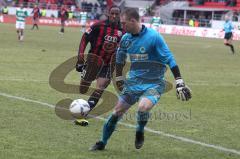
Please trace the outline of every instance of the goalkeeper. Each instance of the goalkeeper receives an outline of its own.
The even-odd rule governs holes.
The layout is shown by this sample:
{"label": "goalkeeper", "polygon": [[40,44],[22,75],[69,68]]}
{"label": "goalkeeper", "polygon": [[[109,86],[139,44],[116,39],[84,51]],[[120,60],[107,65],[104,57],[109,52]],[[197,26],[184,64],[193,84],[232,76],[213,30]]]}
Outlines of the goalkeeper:
{"label": "goalkeeper", "polygon": [[[165,87],[164,74],[166,70],[166,66],[167,64],[170,68],[176,81],[177,98],[187,102],[191,97],[191,93],[189,88],[185,84],[182,78],[174,57],[169,49],[162,36],[157,32],[140,24],[140,18],[138,13],[135,9],[129,8],[124,11],[121,16],[121,22],[124,28],[127,33],[122,37],[116,56],[116,77],[117,85],[120,90],[123,89],[113,112],[103,126],[102,139],[89,149],[93,151],[100,150],[104,150],[108,141],[115,129],[117,123],[128,109],[137,102],[139,101],[138,107],[135,143],[135,148],[140,149],[144,142],[144,128],[148,121],[149,117],[149,111],[156,105],[164,91]],[[122,73],[125,62],[128,53],[131,63],[130,70],[125,80]]]}

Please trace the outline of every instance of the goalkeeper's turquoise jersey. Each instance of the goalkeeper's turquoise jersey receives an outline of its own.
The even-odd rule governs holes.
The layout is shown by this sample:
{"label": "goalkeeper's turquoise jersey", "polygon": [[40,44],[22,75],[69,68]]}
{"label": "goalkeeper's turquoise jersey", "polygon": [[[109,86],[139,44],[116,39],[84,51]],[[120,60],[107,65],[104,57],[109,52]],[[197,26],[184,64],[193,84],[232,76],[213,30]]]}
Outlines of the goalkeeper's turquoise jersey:
{"label": "goalkeeper's turquoise jersey", "polygon": [[19,22],[25,22],[25,19],[28,15],[27,11],[24,9],[18,8],[16,11],[16,21]]}
{"label": "goalkeeper's turquoise jersey", "polygon": [[228,33],[232,32],[232,31],[234,28],[233,24],[230,20],[226,20],[228,21],[225,21],[224,25],[224,29],[225,33]]}
{"label": "goalkeeper's turquoise jersey", "polygon": [[141,86],[144,90],[144,85],[158,83],[162,83],[164,79],[164,74],[166,70],[166,64],[171,68],[177,65],[173,55],[163,38],[158,32],[150,28],[143,26],[142,31],[138,35],[134,35],[127,33],[123,36],[120,43],[120,47],[118,49],[116,57],[116,63],[123,64],[125,61],[128,54],[130,61],[131,65],[125,83],[127,85],[130,87],[140,88]]}

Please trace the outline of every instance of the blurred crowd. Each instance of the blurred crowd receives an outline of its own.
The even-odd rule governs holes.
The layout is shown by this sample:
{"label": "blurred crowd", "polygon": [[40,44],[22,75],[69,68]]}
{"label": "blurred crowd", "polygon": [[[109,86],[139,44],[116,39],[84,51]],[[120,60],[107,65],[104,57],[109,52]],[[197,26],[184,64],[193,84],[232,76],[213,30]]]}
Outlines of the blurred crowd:
{"label": "blurred crowd", "polygon": [[8,8],[11,7],[16,7],[20,5],[21,4],[23,4],[25,8],[33,8],[35,4],[38,4],[38,6],[43,14],[45,13],[47,9],[58,10],[60,9],[63,4],[68,11],[69,16],[70,14],[70,18],[81,18],[82,13],[86,13],[87,15],[87,19],[92,19],[90,20],[105,18],[105,14],[107,6],[107,4],[106,0],[92,0],[94,1],[88,0],[81,0],[79,4],[76,4],[77,1],[73,0],[0,0],[0,2],[2,2],[0,6],[0,10],[2,14],[8,14]]}

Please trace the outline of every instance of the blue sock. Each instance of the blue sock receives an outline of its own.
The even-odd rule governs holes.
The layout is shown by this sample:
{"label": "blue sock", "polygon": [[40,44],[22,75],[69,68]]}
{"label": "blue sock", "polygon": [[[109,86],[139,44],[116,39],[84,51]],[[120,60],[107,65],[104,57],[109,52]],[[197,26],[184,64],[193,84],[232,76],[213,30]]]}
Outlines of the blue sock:
{"label": "blue sock", "polygon": [[108,140],[111,136],[116,127],[118,120],[119,122],[120,117],[117,116],[117,115],[111,114],[113,115],[110,115],[108,119],[105,123],[103,127],[103,132],[101,141],[106,145]]}
{"label": "blue sock", "polygon": [[137,122],[136,131],[139,132],[144,132],[144,128],[147,123],[150,116],[149,112],[142,112],[138,111],[137,114]]}

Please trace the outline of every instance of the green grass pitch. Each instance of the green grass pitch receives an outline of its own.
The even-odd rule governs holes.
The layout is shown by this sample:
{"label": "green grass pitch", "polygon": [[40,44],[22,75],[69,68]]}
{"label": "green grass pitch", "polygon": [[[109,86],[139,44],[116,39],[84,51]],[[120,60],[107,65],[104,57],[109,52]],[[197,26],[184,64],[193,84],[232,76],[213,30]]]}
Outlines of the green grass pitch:
{"label": "green grass pitch", "polygon": [[[239,42],[234,42],[236,49],[236,54],[232,55],[229,48],[225,47],[222,39],[211,39],[163,35],[175,56],[185,81],[192,88],[193,98],[188,102],[177,101],[174,89],[162,96],[160,101],[151,112],[155,115],[147,126],[156,132],[145,131],[145,144],[139,151],[134,148],[135,129],[130,126],[135,124],[134,114],[137,106],[133,106],[122,122],[130,125],[119,125],[110,140],[104,152],[89,152],[88,148],[99,139],[104,121],[91,118],[89,127],[80,127],[73,125],[71,121],[59,118],[53,109],[45,104],[54,105],[63,98],[81,98],[76,94],[61,93],[51,88],[48,81],[50,73],[59,65],[68,59],[76,55],[81,35],[80,28],[66,28],[65,35],[59,35],[59,27],[52,27],[40,26],[40,30],[30,30],[31,26],[26,27],[24,42],[18,42],[14,24],[0,24],[0,159],[102,159],[111,158],[118,159],[127,158],[132,159],[136,158],[157,159],[203,159],[235,159],[240,158],[240,69],[240,57]],[[66,83],[79,84],[79,78],[78,74],[73,69],[66,78]],[[157,133],[162,132],[189,139],[194,140],[194,144]],[[169,81],[174,82],[169,70],[166,77]],[[115,92],[111,84],[107,90]],[[101,115],[105,119],[110,112]],[[207,145],[195,144],[198,141]],[[235,151],[230,153],[229,149]]]}

